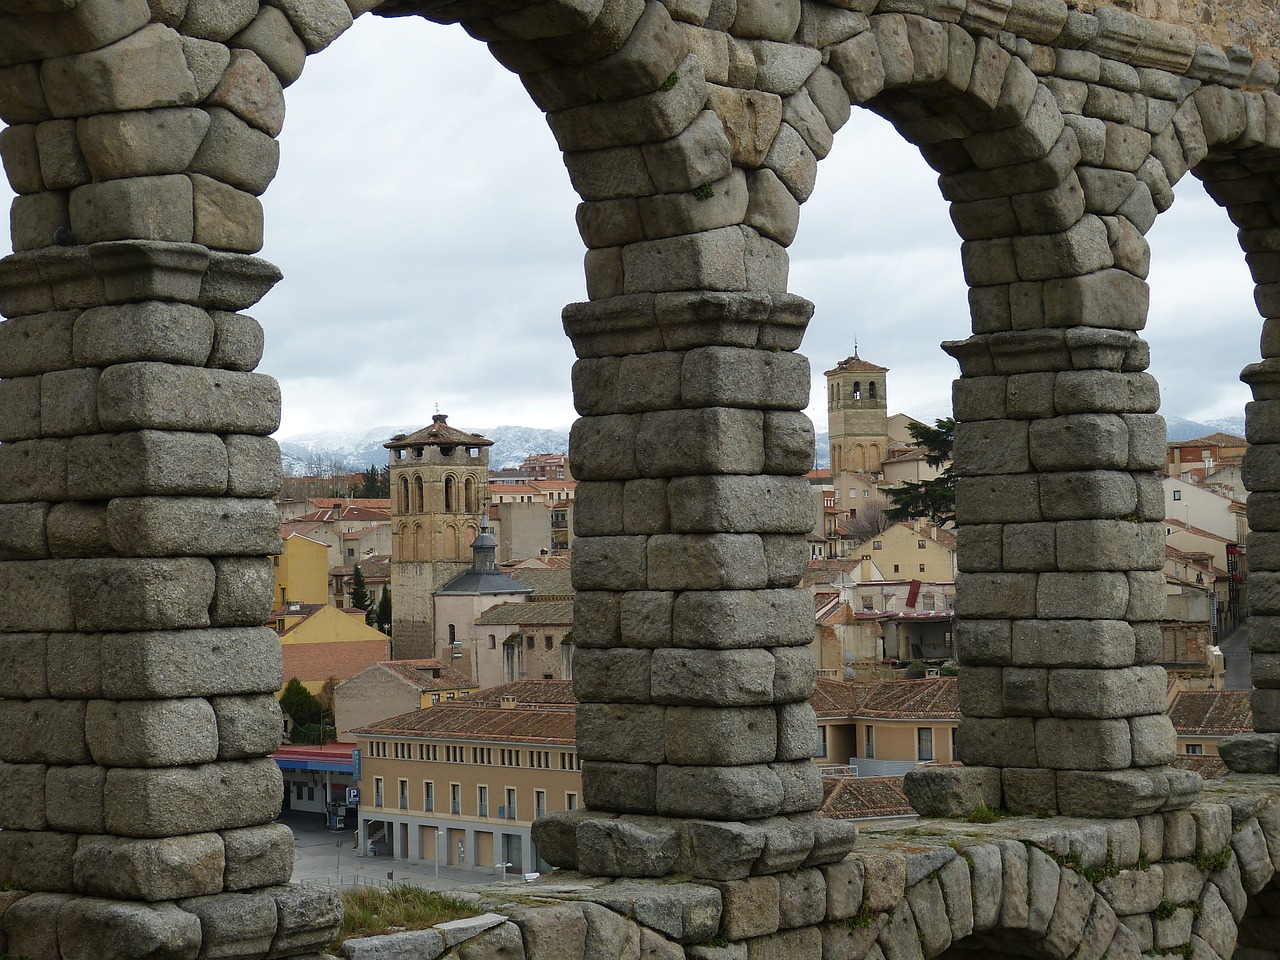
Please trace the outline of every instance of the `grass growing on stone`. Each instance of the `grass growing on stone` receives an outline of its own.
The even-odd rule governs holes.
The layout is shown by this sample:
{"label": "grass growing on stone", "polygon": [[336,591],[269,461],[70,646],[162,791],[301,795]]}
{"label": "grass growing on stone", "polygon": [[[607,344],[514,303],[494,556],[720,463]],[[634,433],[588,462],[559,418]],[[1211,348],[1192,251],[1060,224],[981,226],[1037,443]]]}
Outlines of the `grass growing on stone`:
{"label": "grass growing on stone", "polygon": [[334,946],[349,938],[372,936],[408,930],[426,929],[439,923],[478,915],[478,910],[470,903],[432,891],[406,886],[385,888],[362,887],[343,891],[341,895],[344,908],[344,917],[339,936]]}

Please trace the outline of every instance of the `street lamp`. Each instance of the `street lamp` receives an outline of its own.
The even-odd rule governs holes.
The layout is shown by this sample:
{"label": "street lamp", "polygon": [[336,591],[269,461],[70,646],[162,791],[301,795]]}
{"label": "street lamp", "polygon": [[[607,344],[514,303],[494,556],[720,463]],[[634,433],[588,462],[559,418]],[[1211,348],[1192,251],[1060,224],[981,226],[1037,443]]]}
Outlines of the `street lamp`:
{"label": "street lamp", "polygon": [[505,879],[507,875],[507,870],[514,865],[510,862],[504,862],[502,863],[498,863],[494,865],[495,870],[501,868],[503,878]]}

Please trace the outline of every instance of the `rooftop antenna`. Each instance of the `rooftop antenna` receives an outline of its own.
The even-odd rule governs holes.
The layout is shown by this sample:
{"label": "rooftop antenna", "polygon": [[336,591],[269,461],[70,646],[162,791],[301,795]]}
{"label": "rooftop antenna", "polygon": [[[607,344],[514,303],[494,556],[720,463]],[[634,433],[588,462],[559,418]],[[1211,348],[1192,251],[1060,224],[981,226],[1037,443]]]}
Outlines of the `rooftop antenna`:
{"label": "rooftop antenna", "polygon": [[858,348],[858,341],[855,335],[855,344],[854,359],[859,359]]}

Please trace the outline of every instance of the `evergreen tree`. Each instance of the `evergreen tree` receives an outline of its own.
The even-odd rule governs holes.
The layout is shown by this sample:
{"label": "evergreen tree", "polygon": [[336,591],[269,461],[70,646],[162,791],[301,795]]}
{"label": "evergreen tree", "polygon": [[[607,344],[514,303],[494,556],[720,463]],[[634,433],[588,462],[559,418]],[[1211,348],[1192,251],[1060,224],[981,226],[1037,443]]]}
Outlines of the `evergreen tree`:
{"label": "evergreen tree", "polygon": [[372,599],[369,594],[360,566],[355,565],[349,592],[349,596],[352,606],[368,613],[373,605]]}
{"label": "evergreen tree", "polygon": [[380,631],[389,636],[391,632],[392,610],[392,603],[390,591],[385,588],[381,595],[374,614],[374,626]]}
{"label": "evergreen tree", "polygon": [[370,464],[369,469],[362,474],[362,484],[359,495],[363,498],[384,498],[389,497],[389,467],[378,468],[375,464]]}
{"label": "evergreen tree", "polygon": [[893,505],[886,511],[886,515],[893,523],[925,517],[938,526],[954,520],[956,480],[952,472],[951,457],[956,422],[951,417],[936,420],[934,427],[916,423],[910,424],[909,429],[915,442],[926,450],[926,463],[934,468],[945,467],[936,479],[921,481],[906,481],[902,486],[885,491]]}
{"label": "evergreen tree", "polygon": [[322,707],[315,697],[301,682],[297,677],[292,677],[288,683],[280,699],[280,707],[296,726],[310,726],[319,723],[322,715]]}

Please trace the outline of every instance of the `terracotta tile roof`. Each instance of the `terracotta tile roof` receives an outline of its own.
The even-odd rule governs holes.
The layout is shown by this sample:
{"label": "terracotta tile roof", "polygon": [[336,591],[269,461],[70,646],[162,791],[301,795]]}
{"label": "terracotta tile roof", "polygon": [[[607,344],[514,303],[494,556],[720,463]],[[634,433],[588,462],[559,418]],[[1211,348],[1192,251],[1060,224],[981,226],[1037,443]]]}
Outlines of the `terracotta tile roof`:
{"label": "terracotta tile roof", "polygon": [[540,601],[546,599],[566,599],[575,596],[569,569],[549,569],[533,567],[511,567],[506,574],[521,584],[534,588],[529,597],[530,601]]}
{"label": "terracotta tile roof", "polygon": [[860,696],[860,685],[818,676],[815,693],[810,701],[819,718],[831,718],[848,716],[852,714]]}
{"label": "terracotta tile roof", "polygon": [[887,372],[889,368],[879,366],[862,359],[855,355],[838,362],[834,368],[825,372],[827,376],[841,372]]}
{"label": "terracotta tile roof", "polygon": [[497,495],[520,494],[539,494],[543,492],[530,482],[513,483],[491,482],[491,495]]}
{"label": "terracotta tile roof", "polygon": [[1170,442],[1167,446],[1175,448],[1211,445],[1232,447],[1237,446],[1249,446],[1246,438],[1237,436],[1226,432],[1219,431],[1204,436],[1182,441]]}
{"label": "terracotta tile roof", "polygon": [[548,707],[557,706],[562,708],[575,706],[578,702],[573,690],[573,683],[569,680],[521,680],[484,689],[472,695],[471,702],[481,704],[496,705],[505,697],[514,697],[521,703]]}
{"label": "terracotta tile roof", "polygon": [[1252,732],[1253,726],[1250,697],[1250,690],[1224,691],[1183,691],[1178,694],[1167,712],[1178,734],[1184,736],[1227,736],[1242,733]]}
{"label": "terracotta tile roof", "polygon": [[386,659],[388,655],[388,642],[383,640],[289,644],[282,645],[285,681],[295,677],[304,682],[322,682],[332,678],[345,680],[367,668]]}
{"label": "terracotta tile roof", "polygon": [[1206,780],[1217,780],[1226,778],[1230,771],[1220,757],[1208,754],[1195,756],[1180,754],[1175,756],[1171,766],[1176,768],[1194,771]]}
{"label": "terracotta tile roof", "polygon": [[957,677],[942,676],[910,680],[897,680],[855,685],[864,691],[855,708],[858,716],[886,719],[959,719]]}
{"label": "terracotta tile roof", "polygon": [[446,739],[545,744],[573,746],[575,742],[575,714],[571,710],[521,706],[507,708],[484,705],[472,700],[446,702],[391,718],[351,731],[355,735],[421,737]]}
{"label": "terracotta tile roof", "polygon": [[475,689],[479,686],[466,674],[437,658],[428,659],[385,661],[378,663],[378,667],[385,669],[405,680],[421,691],[464,689]]}
{"label": "terracotta tile roof", "polygon": [[810,471],[804,475],[809,481],[819,480],[829,480],[832,476],[832,470],[829,468],[819,468]]}
{"label": "terracotta tile roof", "polygon": [[540,490],[558,490],[571,491],[576,489],[577,481],[565,479],[532,479],[528,481],[528,485]]}
{"label": "terracotta tile roof", "polygon": [[427,445],[438,446],[460,446],[469,447],[492,446],[494,442],[479,435],[459,430],[447,424],[447,416],[443,414],[435,414],[431,424],[408,435],[398,434],[382,445],[386,448],[393,449]]}
{"label": "terracotta tile roof", "polygon": [[478,626],[497,625],[550,626],[573,625],[573,601],[541,601],[524,603],[502,603],[490,608],[473,622]]}
{"label": "terracotta tile roof", "polygon": [[389,513],[392,508],[392,502],[390,498],[338,498],[308,497],[307,501],[312,504],[318,509],[329,509],[347,505],[380,511]]}
{"label": "terracotta tile roof", "polygon": [[823,779],[824,799],[817,812],[824,817],[843,819],[914,816],[915,812],[908,801],[902,788],[903,777],[828,777]]}
{"label": "terracotta tile roof", "polygon": [[861,561],[857,559],[821,559],[809,561],[806,572],[802,577],[801,586],[811,587],[816,584],[831,583],[839,576],[853,573],[859,569]]}

